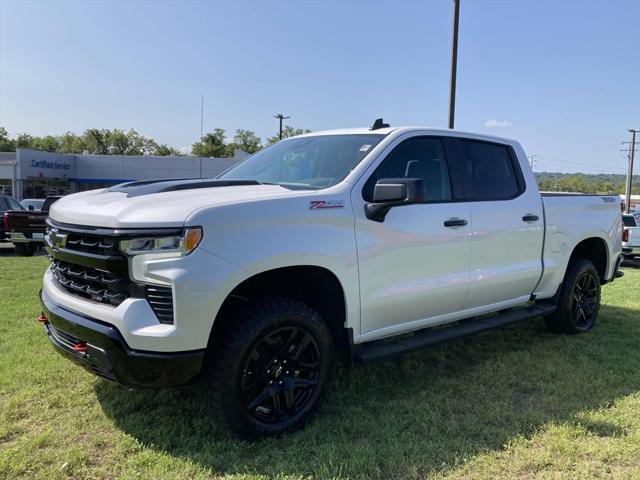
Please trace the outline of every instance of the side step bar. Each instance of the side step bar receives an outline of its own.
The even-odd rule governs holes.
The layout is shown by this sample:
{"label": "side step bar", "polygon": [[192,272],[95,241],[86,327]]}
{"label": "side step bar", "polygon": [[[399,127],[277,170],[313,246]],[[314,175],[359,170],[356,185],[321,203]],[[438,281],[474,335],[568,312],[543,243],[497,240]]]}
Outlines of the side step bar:
{"label": "side step bar", "polygon": [[365,343],[354,351],[355,360],[364,363],[368,363],[388,359],[449,341],[459,339],[477,333],[489,330],[523,320],[552,313],[556,309],[556,305],[544,304],[534,304],[527,307],[504,311],[496,314],[474,318],[457,323],[450,327],[438,328],[429,328],[421,330],[410,336],[403,336],[395,340],[381,340]]}

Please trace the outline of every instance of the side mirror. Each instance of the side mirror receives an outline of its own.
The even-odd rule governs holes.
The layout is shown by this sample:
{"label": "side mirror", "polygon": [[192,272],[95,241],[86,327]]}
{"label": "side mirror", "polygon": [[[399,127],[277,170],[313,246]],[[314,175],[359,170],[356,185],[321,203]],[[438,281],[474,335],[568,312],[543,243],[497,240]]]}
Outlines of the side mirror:
{"label": "side mirror", "polygon": [[419,178],[390,178],[379,180],[375,185],[372,202],[365,204],[365,213],[368,218],[375,221],[383,222],[389,210],[393,207],[419,203],[423,203],[426,199],[426,194],[423,179]]}

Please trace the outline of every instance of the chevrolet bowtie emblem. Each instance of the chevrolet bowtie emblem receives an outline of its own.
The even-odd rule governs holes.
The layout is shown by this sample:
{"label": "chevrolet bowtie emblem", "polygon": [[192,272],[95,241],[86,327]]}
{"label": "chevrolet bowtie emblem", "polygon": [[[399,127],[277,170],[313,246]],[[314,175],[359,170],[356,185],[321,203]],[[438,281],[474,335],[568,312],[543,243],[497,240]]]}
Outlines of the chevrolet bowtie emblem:
{"label": "chevrolet bowtie emblem", "polygon": [[49,236],[50,242],[52,246],[56,249],[58,249],[66,247],[67,239],[67,234],[60,233],[57,229],[51,229]]}

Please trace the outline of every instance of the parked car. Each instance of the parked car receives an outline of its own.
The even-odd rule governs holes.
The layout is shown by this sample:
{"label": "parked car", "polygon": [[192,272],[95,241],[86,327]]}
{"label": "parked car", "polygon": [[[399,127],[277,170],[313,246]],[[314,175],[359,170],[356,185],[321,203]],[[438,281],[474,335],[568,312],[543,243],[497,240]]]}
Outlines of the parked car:
{"label": "parked car", "polygon": [[24,199],[19,203],[26,209],[32,211],[38,211],[42,210],[43,204],[44,206],[45,199]]}
{"label": "parked car", "polygon": [[4,213],[3,218],[4,227],[8,241],[14,244],[15,250],[17,256],[31,256],[43,245],[46,226],[45,220],[49,213],[51,205],[61,197],[57,196],[52,196],[45,199],[41,211],[27,210],[20,205],[21,210],[9,210]]}
{"label": "parked car", "polygon": [[532,317],[543,316],[550,331],[575,335],[592,329],[598,315],[601,286],[620,276],[622,223],[618,196],[540,194],[525,154],[519,142],[484,135],[426,128],[392,128],[379,121],[372,128],[319,132],[288,138],[252,155],[215,179],[140,181],[67,196],[52,205],[45,242],[52,261],[43,278],[40,319],[51,343],[60,353],[95,374],[130,387],[168,387],[201,381],[210,415],[240,437],[251,438],[293,431],[310,419],[321,401],[336,353],[345,361],[372,362]]}
{"label": "parked car", "polygon": [[624,228],[622,238],[623,255],[629,259],[634,259],[640,256],[640,227],[634,216],[625,214],[623,217]]}
{"label": "parked car", "polygon": [[[9,210],[18,210],[25,209],[17,201],[10,196],[5,194],[0,194],[0,215],[4,216],[5,212]],[[7,241],[6,230],[6,226],[5,222],[0,222],[0,242],[4,242]]]}

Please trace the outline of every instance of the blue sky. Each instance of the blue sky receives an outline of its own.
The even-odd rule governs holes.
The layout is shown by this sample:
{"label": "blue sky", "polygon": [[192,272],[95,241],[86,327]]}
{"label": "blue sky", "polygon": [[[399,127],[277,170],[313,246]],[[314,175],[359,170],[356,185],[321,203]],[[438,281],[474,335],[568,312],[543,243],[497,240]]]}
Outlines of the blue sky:
{"label": "blue sky", "polygon": [[[92,128],[131,128],[180,149],[198,140],[200,126],[200,94],[205,94],[205,131],[219,126],[232,135],[237,128],[253,129],[264,139],[277,131],[277,121],[271,116],[279,111],[292,116],[290,125],[314,130],[367,125],[381,115],[393,125],[447,126],[451,14],[451,1],[199,2],[23,2],[0,0],[0,123],[12,133],[55,134]],[[519,139],[527,151],[537,155],[538,170],[624,173],[626,161],[619,142],[629,140],[628,128],[640,128],[640,1],[498,1],[462,0],[456,128]]]}

